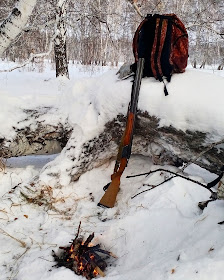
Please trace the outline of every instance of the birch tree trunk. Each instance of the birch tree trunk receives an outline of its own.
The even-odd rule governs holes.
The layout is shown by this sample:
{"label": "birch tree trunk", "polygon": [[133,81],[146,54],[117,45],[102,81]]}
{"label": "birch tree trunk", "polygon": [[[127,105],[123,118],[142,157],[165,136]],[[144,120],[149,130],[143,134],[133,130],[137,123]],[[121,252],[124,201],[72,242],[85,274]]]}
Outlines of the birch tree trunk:
{"label": "birch tree trunk", "polygon": [[56,36],[54,42],[55,59],[56,67],[56,77],[60,76],[64,76],[68,78],[69,78],[68,65],[67,59],[66,44],[66,29],[65,22],[66,8],[66,4],[67,0],[59,0],[56,7],[56,30],[55,32]]}
{"label": "birch tree trunk", "polygon": [[8,48],[16,37],[21,33],[27,22],[36,4],[37,0],[19,0],[17,4],[9,15],[2,23],[0,26],[0,56],[2,56],[3,52]]}

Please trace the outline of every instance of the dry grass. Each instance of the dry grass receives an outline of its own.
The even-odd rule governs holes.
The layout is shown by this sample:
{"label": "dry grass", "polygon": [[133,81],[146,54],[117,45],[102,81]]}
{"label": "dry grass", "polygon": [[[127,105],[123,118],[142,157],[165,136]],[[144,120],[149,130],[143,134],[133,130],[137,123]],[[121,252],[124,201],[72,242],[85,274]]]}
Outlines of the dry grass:
{"label": "dry grass", "polygon": [[0,233],[11,238],[12,239],[18,242],[19,244],[20,242],[20,244],[24,249],[26,247],[26,243],[25,242],[18,239],[14,237],[4,230],[0,228]]}
{"label": "dry grass", "polygon": [[6,159],[2,158],[0,158],[0,172],[5,172],[6,164]]}
{"label": "dry grass", "polygon": [[[79,200],[88,197],[76,198],[75,199],[74,194],[63,196],[58,197],[59,193],[55,198],[53,195],[53,190],[51,186],[41,186],[39,192],[35,191],[35,192],[31,189],[29,187],[25,187],[27,191],[24,192],[20,191],[20,193],[25,200],[29,203],[31,203],[35,204],[39,206],[42,206],[47,208],[47,210],[50,210],[57,214],[64,217],[64,219],[70,219],[72,215],[71,212],[71,208],[63,209],[64,210],[59,209],[61,204],[65,204],[67,199],[71,199],[73,196],[73,200],[76,202]],[[76,209],[75,204],[73,210]],[[59,208],[57,206],[58,204]]]}

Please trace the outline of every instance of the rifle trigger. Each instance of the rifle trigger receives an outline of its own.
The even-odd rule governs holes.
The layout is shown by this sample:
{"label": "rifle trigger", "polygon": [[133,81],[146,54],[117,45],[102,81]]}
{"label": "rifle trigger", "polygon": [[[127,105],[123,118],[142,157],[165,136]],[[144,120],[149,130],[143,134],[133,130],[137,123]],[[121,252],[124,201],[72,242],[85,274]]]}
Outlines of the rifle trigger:
{"label": "rifle trigger", "polygon": [[105,191],[106,191],[111,183],[110,181],[109,183],[104,186],[103,189]]}

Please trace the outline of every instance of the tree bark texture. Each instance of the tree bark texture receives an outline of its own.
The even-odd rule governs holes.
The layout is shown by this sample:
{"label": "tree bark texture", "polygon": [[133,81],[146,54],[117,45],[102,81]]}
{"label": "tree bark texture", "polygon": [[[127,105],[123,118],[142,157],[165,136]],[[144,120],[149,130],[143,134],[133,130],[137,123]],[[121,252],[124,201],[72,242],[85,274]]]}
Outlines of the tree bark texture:
{"label": "tree bark texture", "polygon": [[64,1],[59,1],[56,8],[56,32],[54,42],[55,61],[56,65],[56,77],[60,76],[64,76],[68,78],[69,78],[68,65],[67,57],[66,42],[66,29],[65,20],[66,10],[65,6],[67,0],[62,0]]}
{"label": "tree bark texture", "polygon": [[0,28],[0,57],[1,57],[3,53],[10,45],[17,36],[21,33],[27,22],[32,12],[34,7],[36,4],[37,0],[19,0],[17,4],[7,18],[1,23]]}

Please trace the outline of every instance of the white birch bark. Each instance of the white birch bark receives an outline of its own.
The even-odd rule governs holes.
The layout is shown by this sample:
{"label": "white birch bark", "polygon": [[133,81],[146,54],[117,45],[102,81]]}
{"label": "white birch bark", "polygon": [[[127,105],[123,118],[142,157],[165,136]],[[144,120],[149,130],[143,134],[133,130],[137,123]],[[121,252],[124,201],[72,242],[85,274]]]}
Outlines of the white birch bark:
{"label": "white birch bark", "polygon": [[60,76],[64,76],[68,78],[69,78],[68,65],[67,59],[66,40],[66,27],[65,23],[66,9],[66,4],[67,0],[59,0],[56,7],[56,26],[54,44],[55,57],[56,67],[56,77]]}
{"label": "white birch bark", "polygon": [[0,28],[0,56],[2,56],[3,52],[8,48],[13,41],[21,32],[25,26],[28,20],[30,15],[31,15],[37,1],[38,0],[19,0],[17,4],[7,18],[1,23]]}

